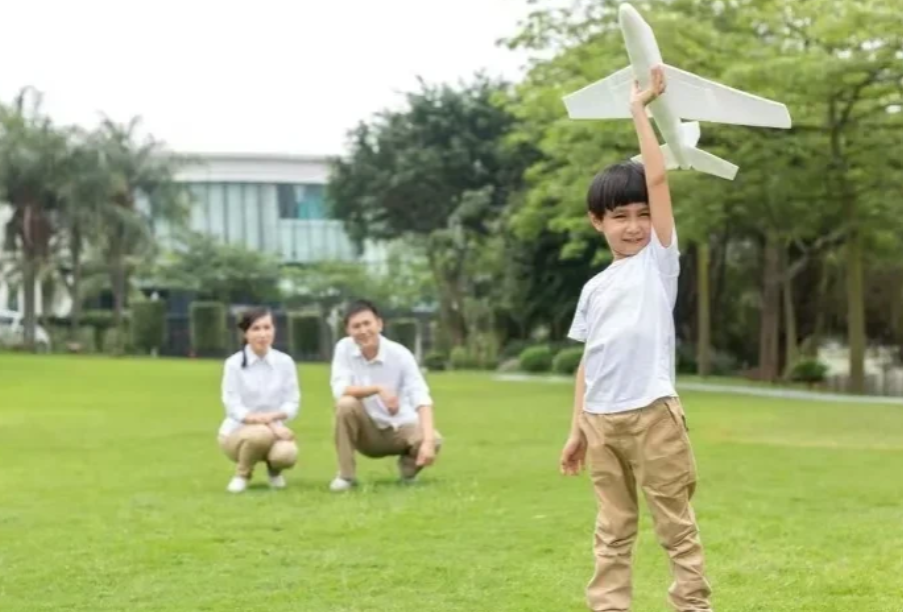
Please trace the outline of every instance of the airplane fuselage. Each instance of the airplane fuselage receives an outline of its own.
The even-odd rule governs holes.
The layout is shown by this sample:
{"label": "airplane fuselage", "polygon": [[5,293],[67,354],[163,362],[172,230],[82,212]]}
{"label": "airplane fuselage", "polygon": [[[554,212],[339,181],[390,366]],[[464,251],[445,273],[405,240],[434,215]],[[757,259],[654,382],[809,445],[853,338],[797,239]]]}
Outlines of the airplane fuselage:
{"label": "airplane fuselage", "polygon": [[[650,72],[653,66],[662,64],[662,57],[652,29],[633,7],[627,4],[621,4],[619,11],[619,22],[630,62],[635,76],[641,87],[647,87],[650,82]],[[681,135],[681,119],[668,102],[667,89],[665,94],[648,105],[651,116],[680,167],[686,169],[691,168],[684,151],[684,145]]]}

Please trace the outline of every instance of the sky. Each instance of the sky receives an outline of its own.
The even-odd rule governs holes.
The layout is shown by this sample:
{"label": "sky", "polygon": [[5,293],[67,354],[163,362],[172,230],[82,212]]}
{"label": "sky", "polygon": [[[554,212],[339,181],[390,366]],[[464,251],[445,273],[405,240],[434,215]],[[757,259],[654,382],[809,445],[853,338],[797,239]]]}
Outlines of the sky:
{"label": "sky", "polygon": [[403,92],[416,89],[418,75],[430,82],[455,82],[483,69],[492,75],[517,78],[526,62],[525,55],[497,46],[497,39],[513,35],[530,8],[525,0],[123,0],[27,0],[2,0],[4,28],[0,41],[0,99],[8,103],[23,86],[33,86],[44,94],[44,109],[59,124],[95,125],[102,113],[119,122],[140,115],[145,129],[174,150],[185,152],[254,152],[329,155],[343,153],[348,130],[383,108],[400,106]]}

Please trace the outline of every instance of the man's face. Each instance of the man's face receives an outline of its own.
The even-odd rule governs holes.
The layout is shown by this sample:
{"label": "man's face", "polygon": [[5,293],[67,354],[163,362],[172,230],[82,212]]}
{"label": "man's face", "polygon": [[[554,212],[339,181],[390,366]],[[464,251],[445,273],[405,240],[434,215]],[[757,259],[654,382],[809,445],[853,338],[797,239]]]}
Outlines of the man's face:
{"label": "man's face", "polygon": [[617,207],[613,210],[607,210],[601,220],[590,214],[591,221],[595,228],[604,235],[616,259],[635,255],[647,245],[650,239],[651,225],[651,218],[648,203],[633,203]]}
{"label": "man's face", "polygon": [[379,334],[382,332],[383,326],[382,320],[375,315],[372,311],[367,310],[353,315],[349,318],[346,329],[347,332],[362,349],[367,348],[375,348],[378,344]]}

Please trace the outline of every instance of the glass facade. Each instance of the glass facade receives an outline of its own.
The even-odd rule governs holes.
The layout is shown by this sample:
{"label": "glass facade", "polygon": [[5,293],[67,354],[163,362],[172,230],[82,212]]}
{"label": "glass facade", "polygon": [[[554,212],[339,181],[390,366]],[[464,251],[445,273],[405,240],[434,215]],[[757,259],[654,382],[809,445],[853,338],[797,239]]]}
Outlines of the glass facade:
{"label": "glass facade", "polygon": [[[315,184],[225,182],[193,182],[188,184],[193,201],[190,218],[190,226],[192,230],[215,236],[227,243],[243,245],[247,248],[275,254],[285,263],[302,263],[328,260],[355,261],[358,256],[340,221],[327,218],[323,185]],[[170,234],[164,224],[157,224],[155,231],[159,239],[165,240]]]}

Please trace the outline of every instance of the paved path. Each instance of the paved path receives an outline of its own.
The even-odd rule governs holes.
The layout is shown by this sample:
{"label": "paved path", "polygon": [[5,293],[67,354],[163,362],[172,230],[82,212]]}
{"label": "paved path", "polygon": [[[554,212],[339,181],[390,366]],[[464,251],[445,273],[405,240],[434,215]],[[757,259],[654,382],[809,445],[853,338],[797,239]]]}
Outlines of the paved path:
{"label": "paved path", "polygon": [[[903,397],[849,395],[782,388],[706,383],[686,382],[682,383],[678,380],[678,390],[719,393],[791,399],[822,401],[845,403],[863,403],[903,405]],[[512,373],[496,375],[493,379],[508,382],[539,382],[563,384],[573,384],[573,378],[558,376],[534,376]]]}

